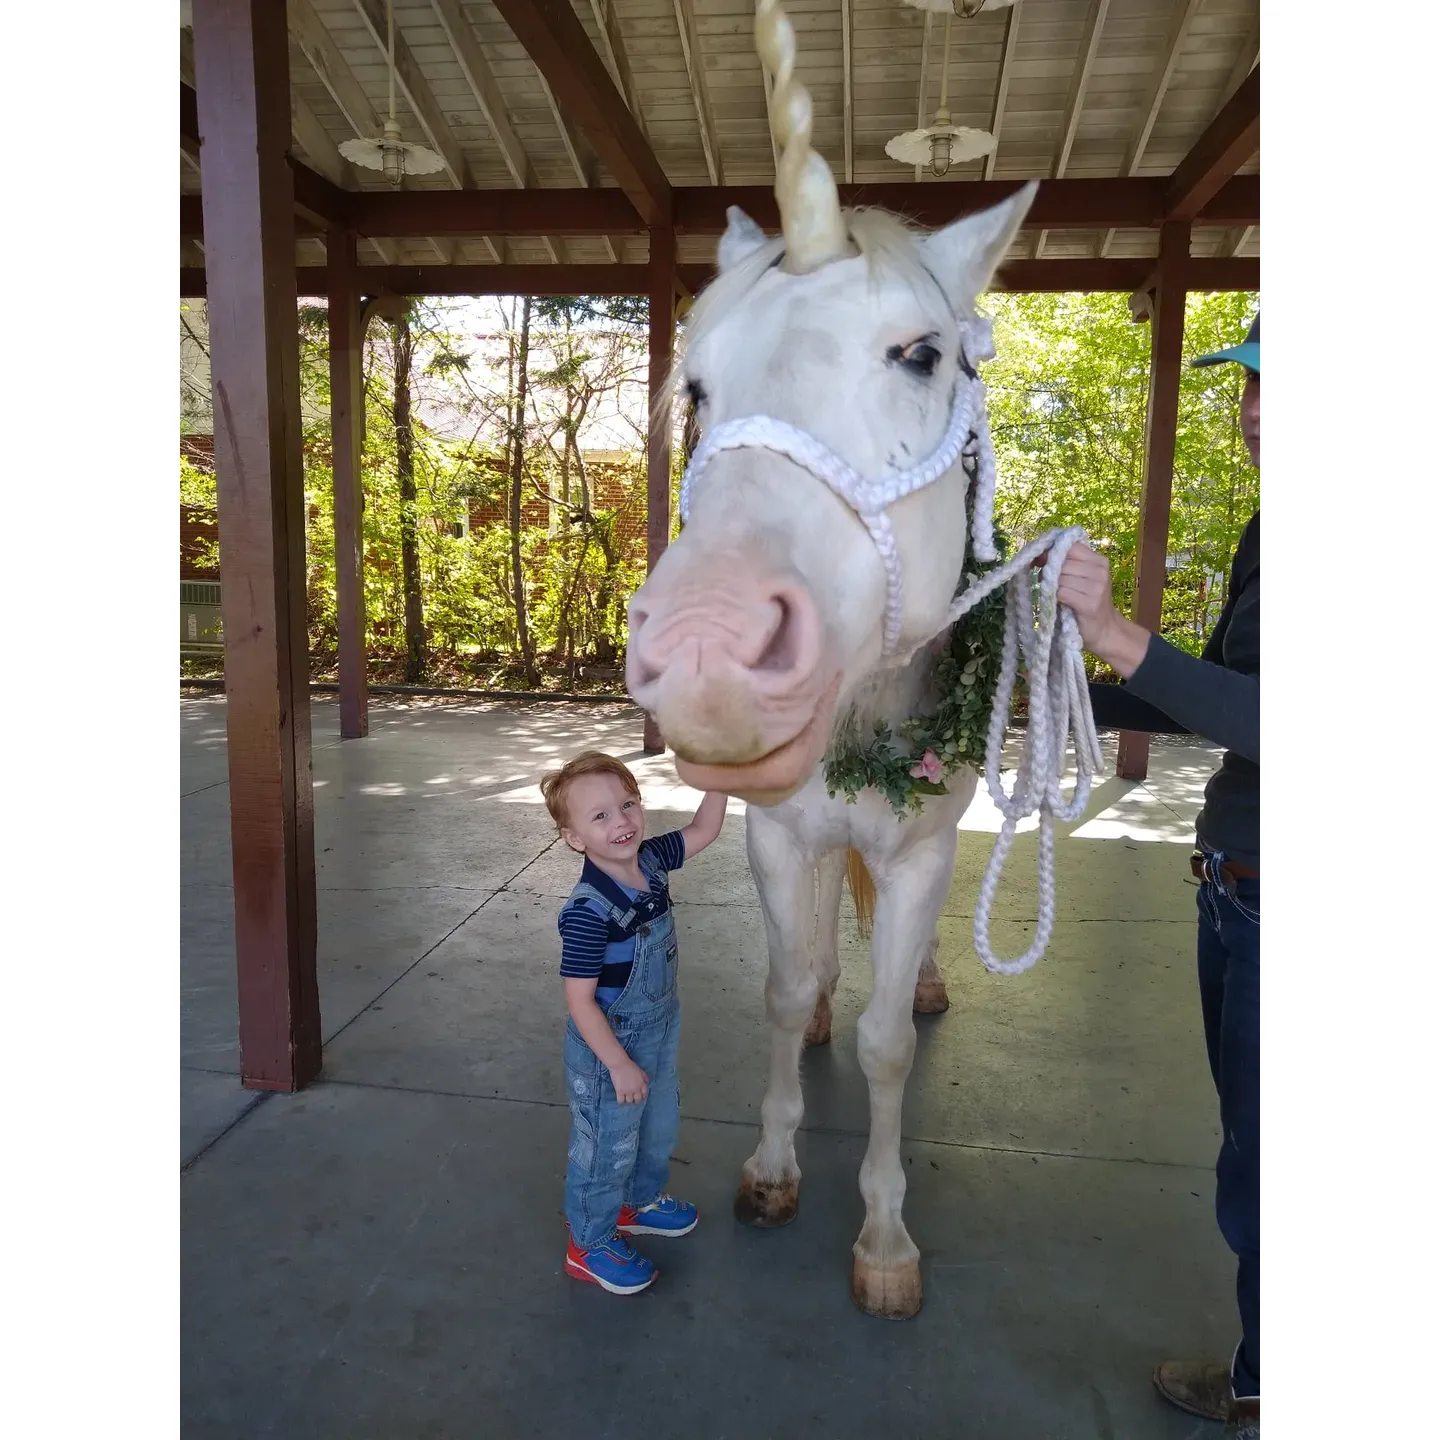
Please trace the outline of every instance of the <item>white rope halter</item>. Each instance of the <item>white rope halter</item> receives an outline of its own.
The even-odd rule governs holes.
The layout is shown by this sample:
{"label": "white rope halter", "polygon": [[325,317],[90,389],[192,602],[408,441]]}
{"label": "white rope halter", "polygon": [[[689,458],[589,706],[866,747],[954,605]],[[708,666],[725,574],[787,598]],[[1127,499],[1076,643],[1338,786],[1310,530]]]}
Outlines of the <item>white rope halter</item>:
{"label": "white rope halter", "polygon": [[[996,589],[1007,587],[1004,643],[986,742],[985,781],[1004,820],[982,879],[974,920],[974,945],[983,964],[994,973],[1017,974],[1031,968],[1047,948],[1055,919],[1053,822],[1078,820],[1088,803],[1092,776],[1103,764],[1089,699],[1081,639],[1073,613],[1057,604],[1058,576],[1070,547],[1086,537],[1080,526],[1047,531],[983,577],[967,576],[936,635],[949,628]],[[982,563],[994,562],[993,513],[996,476],[983,384],[973,373],[978,362],[994,357],[990,320],[981,317],[961,323],[961,347],[968,369],[958,375],[949,425],[937,449],[922,464],[880,479],[867,479],[808,432],[770,416],[755,415],[722,422],[697,445],[681,484],[681,521],[687,520],[694,483],[718,454],[735,449],[763,449],[785,456],[825,483],[853,509],[873,539],[885,568],[886,596],[882,652],[890,666],[903,664],[934,635],[923,636],[901,654],[902,570],[887,507],[944,476],[965,456],[974,457],[973,552]],[[1020,820],[1038,813],[1038,922],[1033,942],[1024,954],[1011,962],[996,958],[989,943],[990,916],[1002,869]],[[1018,670],[1023,658],[1030,698],[1029,721],[1013,791],[1007,795],[1000,779],[1000,758]],[[1077,777],[1068,803],[1061,792],[1067,744],[1073,735]],[[1048,552],[1037,591],[1038,617],[1031,619],[1031,563]]]}

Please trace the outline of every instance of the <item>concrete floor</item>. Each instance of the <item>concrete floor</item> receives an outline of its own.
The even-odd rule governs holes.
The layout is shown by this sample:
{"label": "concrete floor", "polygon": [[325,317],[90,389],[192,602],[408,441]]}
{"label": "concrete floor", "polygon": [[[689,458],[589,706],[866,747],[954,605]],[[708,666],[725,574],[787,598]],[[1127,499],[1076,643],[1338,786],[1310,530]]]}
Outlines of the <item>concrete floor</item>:
{"label": "concrete floor", "polygon": [[[566,1139],[555,913],[576,866],[556,844],[534,782],[560,756],[597,744],[635,764],[658,830],[684,821],[695,802],[664,757],[640,757],[640,726],[629,707],[375,705],[368,741],[339,743],[336,705],[317,698],[313,710],[325,1078],[299,1097],[259,1097],[238,1089],[223,700],[182,699],[182,993],[183,1408],[185,1436],[360,1440],[676,1435],[695,1439],[965,1435],[1007,1440],[1178,1440],[1219,1430],[1164,1408],[1149,1388],[1152,1364],[1170,1353],[1228,1353],[1233,1340],[1232,1265],[1211,1217],[1216,1108],[1203,1056],[1193,975],[1193,887],[1185,860],[1201,789],[1218,756],[1199,744],[1158,744],[1146,786],[1109,781],[1057,848],[1059,917],[1050,953],[1025,977],[990,977],[970,949],[970,908],[998,818],[984,799],[967,814],[941,939],[951,1012],[924,1021],[905,1108],[906,1222],[922,1251],[926,1306],[916,1321],[894,1325],[861,1316],[848,1301],[849,1250],[863,1215],[856,1179],[869,1120],[853,1037],[869,978],[849,915],[833,1046],[806,1056],[801,1217],[785,1231],[754,1233],[733,1221],[729,1200],[755,1136],[764,1079],[764,944],[737,805],[718,844],[673,883],[684,966],[683,1125],[671,1188],[700,1204],[703,1224],[683,1242],[648,1242],[663,1276],[644,1296],[618,1300],[563,1276],[561,1194]],[[1033,917],[1033,839],[1013,850],[996,940],[1017,954]]]}

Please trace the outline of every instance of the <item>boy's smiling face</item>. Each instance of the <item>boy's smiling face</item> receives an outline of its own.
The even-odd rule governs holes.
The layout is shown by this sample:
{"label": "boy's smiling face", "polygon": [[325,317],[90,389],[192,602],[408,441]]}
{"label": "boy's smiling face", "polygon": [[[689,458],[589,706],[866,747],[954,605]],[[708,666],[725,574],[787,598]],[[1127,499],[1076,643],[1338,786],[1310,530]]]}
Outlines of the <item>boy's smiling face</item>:
{"label": "boy's smiling face", "polygon": [[626,865],[634,858],[645,835],[645,813],[640,798],[628,790],[617,775],[596,772],[577,779],[566,794],[567,825],[562,828],[562,836],[571,848],[601,862]]}

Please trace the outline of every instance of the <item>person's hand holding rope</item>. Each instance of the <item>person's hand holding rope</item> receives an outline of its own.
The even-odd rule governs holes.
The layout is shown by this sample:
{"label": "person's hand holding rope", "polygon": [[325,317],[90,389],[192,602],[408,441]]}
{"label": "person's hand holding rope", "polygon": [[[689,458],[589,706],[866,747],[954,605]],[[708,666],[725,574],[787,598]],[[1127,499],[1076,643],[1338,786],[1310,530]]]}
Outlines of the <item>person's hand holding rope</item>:
{"label": "person's hand holding rope", "polygon": [[1075,543],[1069,551],[1059,574],[1057,599],[1074,613],[1085,647],[1125,679],[1129,679],[1144,659],[1151,637],[1150,632],[1121,615],[1114,605],[1109,561],[1086,543]]}

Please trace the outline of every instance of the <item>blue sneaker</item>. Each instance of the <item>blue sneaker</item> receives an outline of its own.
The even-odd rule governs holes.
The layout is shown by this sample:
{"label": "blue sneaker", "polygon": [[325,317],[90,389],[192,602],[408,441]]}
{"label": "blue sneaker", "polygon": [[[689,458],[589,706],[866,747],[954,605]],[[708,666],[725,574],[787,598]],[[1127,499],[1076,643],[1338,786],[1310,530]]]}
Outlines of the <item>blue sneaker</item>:
{"label": "blue sneaker", "polygon": [[633,1250],[617,1231],[608,1239],[586,1249],[578,1246],[572,1236],[569,1240],[564,1268],[573,1277],[599,1286],[610,1293],[625,1295],[638,1293],[653,1283],[659,1273],[653,1263]]}
{"label": "blue sneaker", "polygon": [[653,1235],[671,1237],[683,1236],[693,1230],[698,1222],[698,1208],[692,1204],[662,1194],[649,1204],[640,1207],[622,1206],[618,1221],[618,1231],[630,1235]]}

